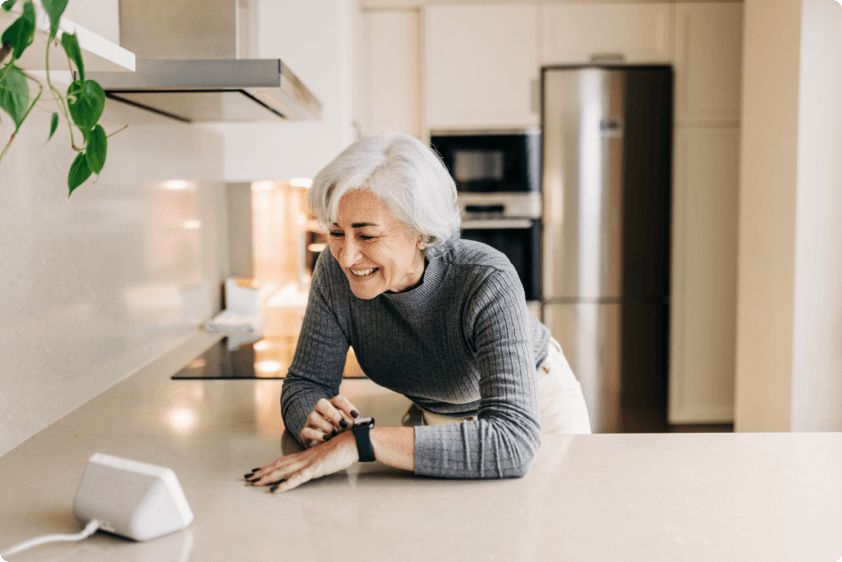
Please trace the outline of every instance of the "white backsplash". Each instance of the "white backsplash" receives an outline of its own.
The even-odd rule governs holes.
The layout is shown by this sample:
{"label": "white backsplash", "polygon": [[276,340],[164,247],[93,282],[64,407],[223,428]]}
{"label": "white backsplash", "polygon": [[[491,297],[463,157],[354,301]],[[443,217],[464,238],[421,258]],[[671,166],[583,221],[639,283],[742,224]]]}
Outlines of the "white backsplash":
{"label": "white backsplash", "polygon": [[[228,273],[225,189],[221,182],[222,144],[220,137],[205,127],[181,124],[109,100],[102,123],[109,134],[128,123],[130,127],[109,139],[108,157],[102,177],[82,185],[68,200],[66,178],[73,156],[65,123],[47,145],[51,105],[35,108],[0,165],[0,408],[0,456],[184,339],[219,308],[222,281]],[[3,113],[0,140],[4,145],[11,132],[11,120]]]}

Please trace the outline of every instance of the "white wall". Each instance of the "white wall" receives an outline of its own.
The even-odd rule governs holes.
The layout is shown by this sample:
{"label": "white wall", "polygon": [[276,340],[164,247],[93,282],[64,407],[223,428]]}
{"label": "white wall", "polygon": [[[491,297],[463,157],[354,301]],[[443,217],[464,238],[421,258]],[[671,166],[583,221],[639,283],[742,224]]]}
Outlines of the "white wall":
{"label": "white wall", "polygon": [[119,20],[119,2],[114,0],[70,0],[63,15],[70,20],[116,44],[120,45]]}
{"label": "white wall", "polygon": [[223,168],[226,181],[281,180],[297,177],[311,177],[355,139],[353,127],[352,39],[351,33],[355,7],[353,0],[262,0],[259,4],[259,50],[255,58],[280,58],[321,101],[323,108],[322,120],[318,122],[289,122],[206,125],[206,127],[224,135],[225,154]]}
{"label": "white wall", "polygon": [[840,261],[842,242],[840,234],[842,168],[839,164],[842,142],[839,132],[842,96],[839,61],[842,33],[841,7],[833,0],[746,0],[744,45],[738,286],[737,367],[734,429],[744,431],[842,430],[842,371],[840,327],[842,312]]}
{"label": "white wall", "polygon": [[804,0],[802,5],[798,148],[793,356],[792,431],[842,431],[842,8],[833,0]]}
{"label": "white wall", "polygon": [[[222,147],[220,136],[108,100],[102,122],[108,134],[127,124],[129,128],[109,139],[107,162],[100,178],[80,186],[68,200],[66,179],[73,157],[67,126],[62,122],[55,136],[47,143],[52,103],[44,101],[32,112],[0,165],[0,389],[0,456],[188,337],[219,307],[221,284],[228,271],[224,184],[220,183]],[[4,146],[11,133],[11,120],[4,113],[0,127],[0,140]]]}

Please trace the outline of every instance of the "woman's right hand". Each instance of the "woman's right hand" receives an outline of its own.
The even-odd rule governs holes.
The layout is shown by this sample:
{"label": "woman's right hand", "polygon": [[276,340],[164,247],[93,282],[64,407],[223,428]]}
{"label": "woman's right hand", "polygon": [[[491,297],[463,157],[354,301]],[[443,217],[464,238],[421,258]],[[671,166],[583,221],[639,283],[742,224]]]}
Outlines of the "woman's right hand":
{"label": "woman's right hand", "polygon": [[337,395],[330,400],[320,399],[308,416],[307,421],[300,434],[300,441],[306,449],[327,441],[332,437],[345,430],[351,426],[351,421],[359,416],[357,410],[347,398],[341,395]]}

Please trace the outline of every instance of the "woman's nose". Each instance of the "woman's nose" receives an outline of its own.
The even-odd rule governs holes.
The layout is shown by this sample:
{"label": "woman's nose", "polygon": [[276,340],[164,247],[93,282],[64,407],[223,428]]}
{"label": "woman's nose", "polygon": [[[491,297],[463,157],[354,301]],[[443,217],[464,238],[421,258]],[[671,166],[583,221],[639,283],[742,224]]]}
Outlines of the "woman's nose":
{"label": "woman's nose", "polygon": [[358,259],[358,251],[356,243],[351,240],[346,240],[343,241],[340,251],[340,264],[344,267],[350,267],[355,264]]}

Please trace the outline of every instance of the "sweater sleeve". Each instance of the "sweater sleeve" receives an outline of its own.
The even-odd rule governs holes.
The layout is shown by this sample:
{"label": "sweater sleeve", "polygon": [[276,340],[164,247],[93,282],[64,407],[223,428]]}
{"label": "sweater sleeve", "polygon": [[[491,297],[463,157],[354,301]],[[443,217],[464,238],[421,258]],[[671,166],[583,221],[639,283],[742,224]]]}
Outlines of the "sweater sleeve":
{"label": "sweater sleeve", "polygon": [[452,478],[495,478],[520,477],[526,474],[531,466],[541,442],[539,394],[535,365],[527,320],[527,311],[521,285],[514,270],[492,268],[490,273],[481,281],[468,299],[463,317],[463,331],[477,362],[480,376],[480,402],[477,421],[431,426],[415,427],[415,446],[416,474]]}
{"label": "sweater sleeve", "polygon": [[317,262],[313,275],[308,301],[301,330],[293,360],[283,384],[281,395],[281,411],[286,429],[298,440],[309,414],[321,398],[330,399],[338,394],[349,345],[348,339],[342,328],[335,303],[331,299],[329,256],[322,254]]}

